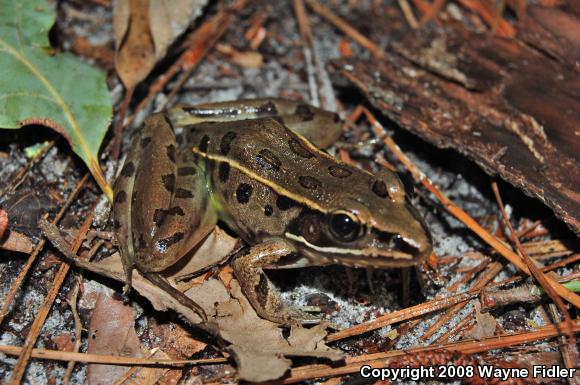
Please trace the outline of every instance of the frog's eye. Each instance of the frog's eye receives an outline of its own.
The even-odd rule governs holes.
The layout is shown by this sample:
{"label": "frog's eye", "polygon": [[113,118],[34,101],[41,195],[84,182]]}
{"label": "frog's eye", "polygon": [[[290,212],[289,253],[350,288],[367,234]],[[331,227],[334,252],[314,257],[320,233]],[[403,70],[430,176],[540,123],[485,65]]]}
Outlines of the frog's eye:
{"label": "frog's eye", "polygon": [[329,218],[329,226],[332,233],[335,236],[340,240],[344,242],[350,242],[356,240],[362,233],[362,226],[359,220],[355,216],[350,213],[341,211],[336,213],[331,214]]}

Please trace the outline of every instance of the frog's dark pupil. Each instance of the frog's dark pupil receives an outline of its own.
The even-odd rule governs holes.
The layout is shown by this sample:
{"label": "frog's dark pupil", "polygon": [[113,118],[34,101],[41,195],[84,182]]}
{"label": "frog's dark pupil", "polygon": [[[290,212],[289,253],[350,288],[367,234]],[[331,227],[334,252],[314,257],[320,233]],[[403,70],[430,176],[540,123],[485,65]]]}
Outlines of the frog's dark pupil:
{"label": "frog's dark pupil", "polygon": [[358,236],[360,232],[361,225],[348,215],[344,214],[335,214],[330,217],[330,226],[333,233],[341,240],[347,242],[354,241]]}

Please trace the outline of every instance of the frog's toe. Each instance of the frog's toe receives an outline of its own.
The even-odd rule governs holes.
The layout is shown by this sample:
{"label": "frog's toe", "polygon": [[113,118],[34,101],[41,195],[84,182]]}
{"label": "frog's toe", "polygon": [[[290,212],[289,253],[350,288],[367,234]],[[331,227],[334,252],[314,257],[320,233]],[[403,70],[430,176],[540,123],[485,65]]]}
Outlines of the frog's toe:
{"label": "frog's toe", "polygon": [[124,302],[126,303],[130,302],[129,294],[130,294],[131,289],[131,285],[129,284],[125,284],[123,287],[122,295],[123,299]]}
{"label": "frog's toe", "polygon": [[285,324],[292,325],[313,325],[318,324],[323,321],[321,318],[305,311],[301,308],[296,308],[290,307],[283,310],[284,317],[286,320]]}

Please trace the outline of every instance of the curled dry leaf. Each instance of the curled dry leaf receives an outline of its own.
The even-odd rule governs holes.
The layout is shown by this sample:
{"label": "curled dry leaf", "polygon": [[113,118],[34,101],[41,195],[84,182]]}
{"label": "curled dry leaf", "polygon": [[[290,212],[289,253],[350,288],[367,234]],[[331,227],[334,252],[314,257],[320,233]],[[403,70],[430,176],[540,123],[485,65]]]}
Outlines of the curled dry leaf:
{"label": "curled dry leaf", "polygon": [[159,60],[165,56],[167,49],[171,44],[201,12],[207,0],[116,0],[114,4],[114,24],[116,48],[116,69],[125,86],[129,89],[133,88],[149,74]]}
{"label": "curled dry leaf", "polygon": [[33,250],[33,246],[32,242],[29,237],[13,230],[7,230],[4,234],[0,239],[0,249],[30,254]]}

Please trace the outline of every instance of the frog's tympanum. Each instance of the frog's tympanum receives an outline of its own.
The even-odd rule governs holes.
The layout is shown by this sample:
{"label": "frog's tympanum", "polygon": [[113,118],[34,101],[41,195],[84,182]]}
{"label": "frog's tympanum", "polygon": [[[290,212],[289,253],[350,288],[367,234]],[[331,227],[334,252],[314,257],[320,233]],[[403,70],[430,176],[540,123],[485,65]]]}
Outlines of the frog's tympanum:
{"label": "frog's tympanum", "polygon": [[[336,115],[300,102],[262,99],[181,107],[147,117],[139,137],[134,142],[114,187],[114,221],[129,288],[133,267],[144,273],[159,272],[173,265],[207,236],[219,220],[240,236],[249,246],[233,257],[232,267],[245,294],[260,316],[284,324],[308,318],[304,313],[284,306],[279,294],[264,273],[263,269],[335,264],[359,267],[388,268],[416,265],[422,262],[432,249],[431,237],[416,209],[412,207],[400,179],[391,171],[383,171],[375,175],[339,161],[318,148],[330,145],[341,134],[340,123]],[[202,309],[195,308],[206,319]]]}

